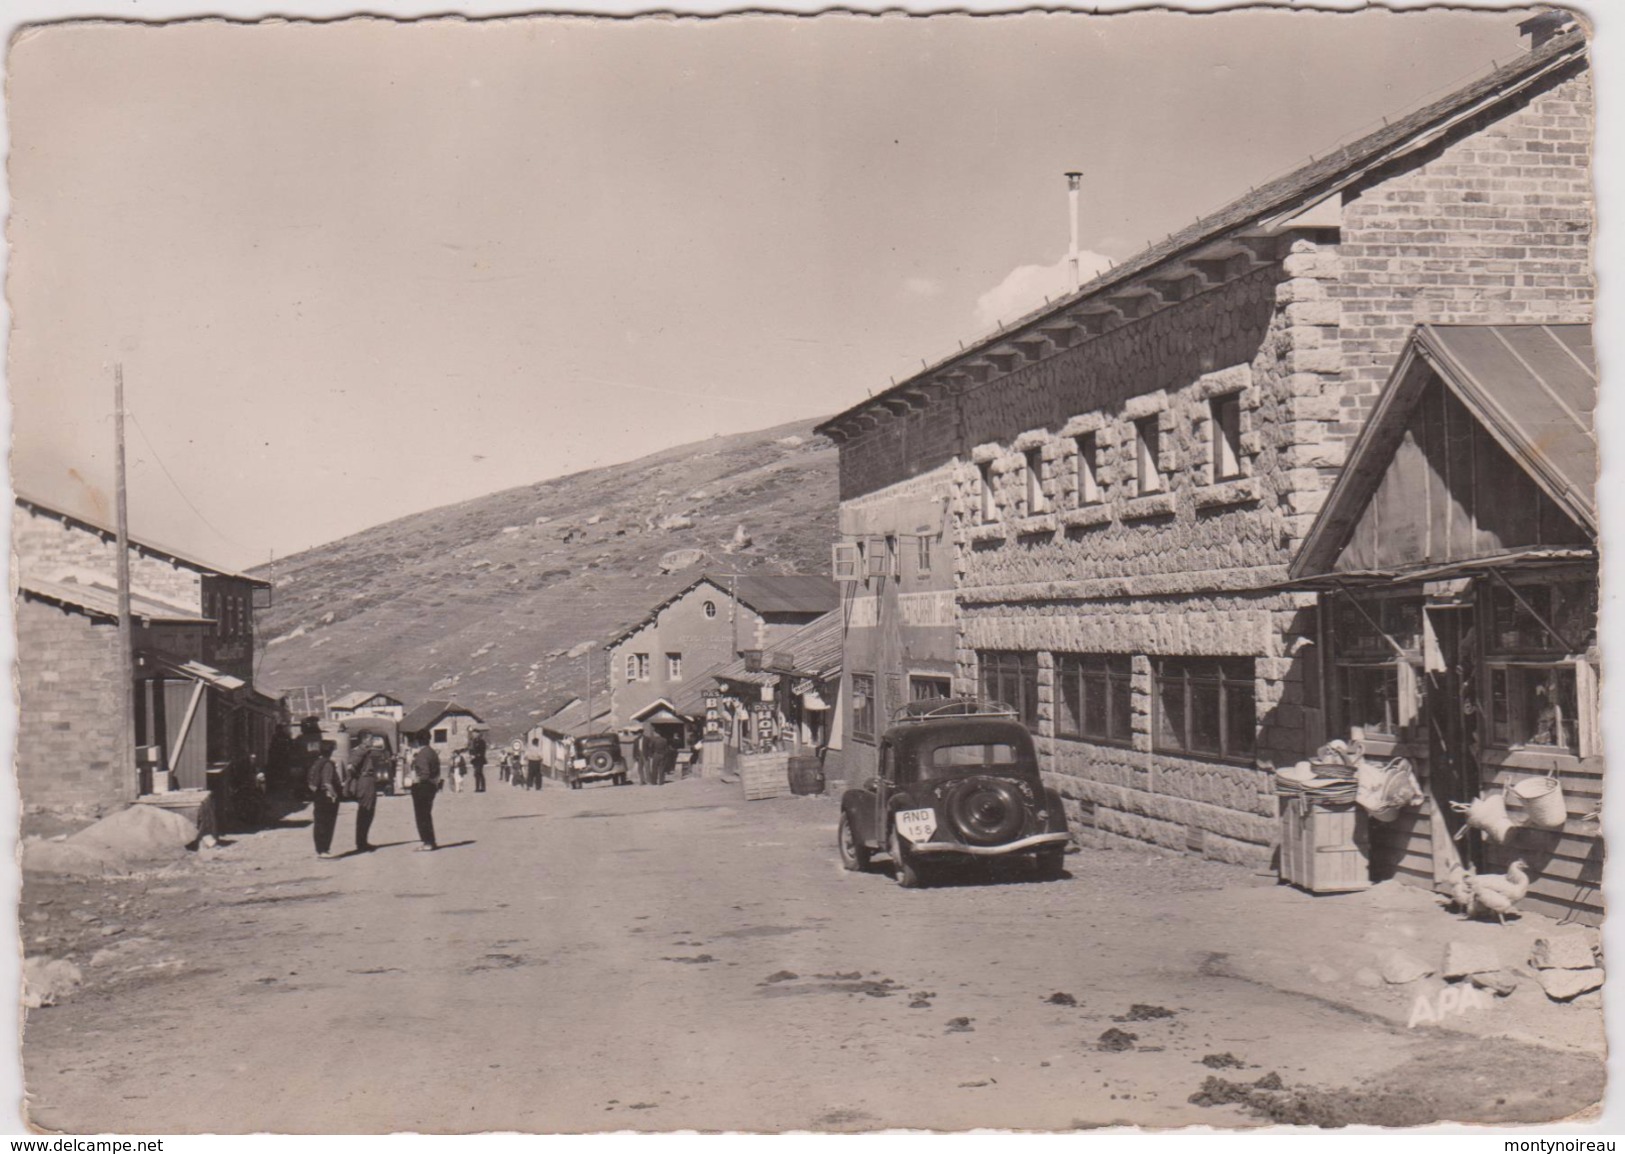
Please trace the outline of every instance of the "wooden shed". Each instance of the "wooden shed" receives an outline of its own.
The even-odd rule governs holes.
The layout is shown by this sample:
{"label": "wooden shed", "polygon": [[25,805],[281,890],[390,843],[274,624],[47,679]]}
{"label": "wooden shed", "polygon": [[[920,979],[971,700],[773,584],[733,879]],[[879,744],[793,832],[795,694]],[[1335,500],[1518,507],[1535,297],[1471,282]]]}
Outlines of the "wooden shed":
{"label": "wooden shed", "polygon": [[[1429,798],[1419,812],[1389,825],[1373,823],[1373,872],[1436,887],[1458,860],[1495,873],[1521,858],[1534,879],[1525,907],[1594,924],[1600,921],[1603,847],[1598,819],[1604,776],[1598,720],[1596,440],[1593,417],[1598,379],[1589,325],[1420,325],[1413,335],[1291,570],[1296,585],[1321,590],[1321,675],[1334,732],[1354,733],[1378,756],[1408,756],[1417,766]],[[1452,806],[1535,777],[1553,777],[1561,786],[1568,816],[1559,829],[1522,823],[1500,843],[1468,829]]]}

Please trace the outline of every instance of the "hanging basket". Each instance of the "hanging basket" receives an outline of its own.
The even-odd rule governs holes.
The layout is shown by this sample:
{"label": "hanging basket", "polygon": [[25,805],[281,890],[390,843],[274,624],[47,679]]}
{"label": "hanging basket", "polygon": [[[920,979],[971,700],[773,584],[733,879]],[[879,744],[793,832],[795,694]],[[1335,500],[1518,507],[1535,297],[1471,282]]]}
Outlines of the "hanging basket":
{"label": "hanging basket", "polygon": [[1484,794],[1470,803],[1450,802],[1452,809],[1466,815],[1466,825],[1454,835],[1459,841],[1468,827],[1478,829],[1495,842],[1502,843],[1515,825],[1507,814],[1504,791],[1500,793]]}
{"label": "hanging basket", "polygon": [[1561,786],[1554,774],[1546,777],[1528,777],[1507,785],[1504,792],[1521,802],[1524,816],[1521,824],[1531,828],[1553,830],[1562,828],[1567,822],[1567,810]]}

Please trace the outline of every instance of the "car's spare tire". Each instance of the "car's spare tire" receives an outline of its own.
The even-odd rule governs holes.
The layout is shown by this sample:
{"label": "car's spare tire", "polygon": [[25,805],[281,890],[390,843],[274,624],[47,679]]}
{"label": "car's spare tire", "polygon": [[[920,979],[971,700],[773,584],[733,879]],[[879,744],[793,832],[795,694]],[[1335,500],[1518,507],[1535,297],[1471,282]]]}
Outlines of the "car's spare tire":
{"label": "car's spare tire", "polygon": [[1021,833],[1024,823],[1025,806],[1021,794],[1011,783],[995,778],[972,778],[955,785],[945,800],[946,816],[956,832],[966,843],[976,845],[997,845],[1011,840]]}
{"label": "car's spare tire", "polygon": [[613,767],[614,759],[610,751],[603,749],[599,749],[589,752],[587,759],[587,765],[589,770],[594,773],[606,773]]}

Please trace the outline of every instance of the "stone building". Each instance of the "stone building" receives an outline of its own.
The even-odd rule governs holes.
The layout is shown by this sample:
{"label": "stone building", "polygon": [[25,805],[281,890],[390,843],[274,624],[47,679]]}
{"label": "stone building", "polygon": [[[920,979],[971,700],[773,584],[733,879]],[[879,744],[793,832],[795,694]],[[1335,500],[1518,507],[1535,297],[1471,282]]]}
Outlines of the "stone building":
{"label": "stone building", "polygon": [[279,713],[274,702],[253,689],[254,613],[257,602],[269,593],[270,583],[226,570],[139,538],[130,540],[136,744],[152,752],[142,775],[118,764],[119,677],[116,533],[111,528],[19,495],[12,529],[17,577],[18,678],[20,706],[17,765],[24,810],[104,811],[152,790],[152,769],[167,769],[176,788],[203,788],[208,766],[244,761],[251,753],[263,763]]}
{"label": "stone building", "polygon": [[422,734],[444,763],[449,764],[450,754],[467,748],[469,738],[474,730],[486,728],[483,720],[472,710],[447,700],[430,700],[422,703],[409,712],[399,723],[399,731],[403,739]]}
{"label": "stone building", "polygon": [[[829,420],[818,429],[839,443],[844,545],[905,537],[922,501],[945,501],[952,555],[953,688],[1006,700],[1033,726],[1046,774],[1086,838],[1151,844],[1259,866],[1270,861],[1277,811],[1265,762],[1294,761],[1347,727],[1322,678],[1318,593],[1290,586],[1288,571],[1406,343],[1419,324],[1586,324],[1591,318],[1590,77],[1581,33],[1539,29],[1530,52],[1447,96],[1235,201],[1067,295]],[[877,687],[904,684],[912,657],[901,643],[879,641],[866,599],[903,591],[901,578],[873,567],[847,586],[848,764],[865,738],[851,681],[873,669]]]}
{"label": "stone building", "polygon": [[607,654],[610,727],[617,728],[648,722],[671,731],[667,735],[686,745],[683,720],[674,708],[678,695],[693,680],[749,651],[763,651],[836,606],[836,585],[827,575],[704,575],[656,606],[641,620],[605,644]]}

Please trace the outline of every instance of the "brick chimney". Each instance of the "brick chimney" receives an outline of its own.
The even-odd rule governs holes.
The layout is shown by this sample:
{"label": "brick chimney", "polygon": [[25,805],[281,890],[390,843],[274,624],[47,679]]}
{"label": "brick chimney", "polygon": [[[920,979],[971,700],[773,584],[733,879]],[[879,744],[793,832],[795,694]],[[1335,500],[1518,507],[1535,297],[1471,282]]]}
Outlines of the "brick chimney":
{"label": "brick chimney", "polygon": [[1531,51],[1536,51],[1549,41],[1567,31],[1576,24],[1574,13],[1565,10],[1549,9],[1519,23],[1518,27],[1521,34],[1529,38]]}

